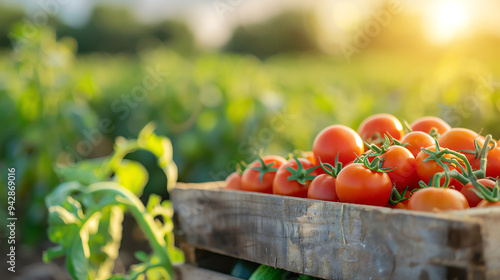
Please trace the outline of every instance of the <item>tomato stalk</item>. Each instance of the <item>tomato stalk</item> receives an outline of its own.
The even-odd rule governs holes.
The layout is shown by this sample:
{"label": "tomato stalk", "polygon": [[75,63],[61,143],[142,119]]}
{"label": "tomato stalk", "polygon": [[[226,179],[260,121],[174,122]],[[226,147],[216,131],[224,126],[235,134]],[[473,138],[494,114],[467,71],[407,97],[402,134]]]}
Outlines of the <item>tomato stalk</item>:
{"label": "tomato stalk", "polygon": [[[456,170],[449,170],[449,165],[453,165],[454,167],[458,167],[464,173],[470,174],[469,171],[472,172],[472,169],[465,156],[462,154],[453,151],[446,148],[445,149],[441,149],[437,140],[438,139],[434,139],[435,143],[435,151],[433,151],[423,148],[422,149],[423,152],[429,155],[423,162],[434,161],[444,169],[444,172],[436,174],[441,176],[444,174],[448,182],[450,177],[457,180],[464,185],[470,181],[466,177]],[[447,154],[455,155],[464,163],[469,170],[465,171],[459,161],[455,159],[448,159],[444,157]]]}
{"label": "tomato stalk", "polygon": [[308,169],[304,169],[303,165],[301,163],[298,159],[298,158],[294,156],[294,158],[297,163],[297,170],[296,170],[289,166],[286,169],[293,175],[291,175],[286,179],[289,181],[296,181],[300,184],[302,185],[306,185],[308,180],[309,181],[313,180],[316,176],[309,174],[311,173],[318,168],[318,166],[314,166]]}
{"label": "tomato stalk", "polygon": [[389,202],[391,205],[395,205],[403,201],[407,200],[412,196],[406,197],[406,193],[408,189],[408,187],[405,188],[401,194],[397,191],[396,187],[394,184],[391,196],[389,200]]}
{"label": "tomato stalk", "polygon": [[363,161],[364,166],[372,171],[376,172],[387,173],[392,171],[396,169],[396,167],[388,168],[382,168],[383,160],[384,159],[381,160],[380,158],[376,157],[370,163],[368,157],[365,157]]}
{"label": "tomato stalk", "polygon": [[[399,119],[400,122],[403,126],[403,128],[405,132],[405,134],[412,132],[413,132],[413,131],[410,124],[405,120],[403,119]],[[391,137],[393,138],[392,135]]]}
{"label": "tomato stalk", "polygon": [[250,168],[259,172],[259,179],[261,183],[263,182],[263,178],[266,173],[271,172],[277,171],[279,169],[271,167],[276,163],[272,162],[271,162],[266,165],[264,161],[261,156],[258,156],[258,160],[260,161],[260,166],[252,167]]}
{"label": "tomato stalk", "polygon": [[335,178],[337,178],[337,177],[343,166],[343,164],[342,163],[338,161],[338,153],[335,160],[335,167],[328,163],[323,163],[319,158],[320,166],[324,171],[327,174]]}
{"label": "tomato stalk", "polygon": [[394,144],[394,145],[399,146],[405,147],[409,144],[407,143],[400,143],[402,142],[398,140],[391,136],[391,139]]}
{"label": "tomato stalk", "polygon": [[[487,163],[487,155],[490,150],[496,146],[496,142],[490,149],[489,142],[494,142],[491,135],[487,135],[483,147],[480,147],[476,139],[475,141],[476,151],[474,152],[480,159],[480,170],[473,170],[472,167],[468,161],[466,156],[461,153],[447,149],[440,149],[438,142],[436,140],[436,151],[434,152],[425,149],[421,149],[430,156],[423,161],[435,160],[435,161],[449,172],[449,176],[457,180],[464,185],[470,182],[472,182],[475,186],[478,178],[485,178]],[[443,157],[447,154],[455,156],[465,165],[465,169],[457,159],[447,159]],[[461,173],[456,170],[449,171],[448,165],[451,164],[460,168]],[[446,165],[442,162],[448,163]]]}
{"label": "tomato stalk", "polygon": [[436,127],[432,127],[430,131],[429,130],[429,135],[430,135],[435,139],[437,139],[440,135],[438,129]]}
{"label": "tomato stalk", "polygon": [[473,192],[481,198],[489,202],[495,202],[500,201],[499,188],[499,184],[498,180],[493,188],[491,188],[487,187],[476,181],[472,183],[475,189],[472,189]]}

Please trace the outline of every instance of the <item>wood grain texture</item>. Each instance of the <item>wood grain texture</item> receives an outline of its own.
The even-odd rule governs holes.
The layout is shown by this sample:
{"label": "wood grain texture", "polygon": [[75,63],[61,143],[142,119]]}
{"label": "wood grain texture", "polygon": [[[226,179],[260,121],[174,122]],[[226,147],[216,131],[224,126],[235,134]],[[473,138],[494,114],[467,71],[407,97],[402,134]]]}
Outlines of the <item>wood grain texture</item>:
{"label": "wood grain texture", "polygon": [[195,266],[188,265],[175,266],[176,276],[176,280],[233,280],[243,280],[240,278],[232,277],[232,276],[220,273],[215,272],[205,269],[199,268]]}
{"label": "wood grain texture", "polygon": [[203,249],[304,274],[329,279],[491,279],[499,275],[500,259],[500,248],[498,242],[492,238],[499,228],[494,219],[500,216],[498,211],[467,211],[433,214],[358,205],[326,202],[313,200],[219,189],[224,183],[215,182],[203,184],[179,184],[170,194],[174,206],[177,236],[181,241]]}

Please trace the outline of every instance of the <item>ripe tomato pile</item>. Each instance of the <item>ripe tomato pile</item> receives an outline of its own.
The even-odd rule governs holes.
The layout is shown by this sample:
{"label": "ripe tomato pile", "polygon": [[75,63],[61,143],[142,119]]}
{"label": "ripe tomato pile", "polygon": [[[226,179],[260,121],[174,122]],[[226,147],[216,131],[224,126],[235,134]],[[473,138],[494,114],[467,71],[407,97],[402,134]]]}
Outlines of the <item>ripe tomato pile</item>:
{"label": "ripe tomato pile", "polygon": [[409,125],[388,114],[376,114],[365,119],[356,131],[346,126],[337,124],[325,128],[316,137],[310,152],[296,152],[289,155],[288,159],[275,155],[262,156],[248,165],[243,164],[226,179],[226,189],[257,192],[338,202],[351,203],[430,212],[465,209],[471,207],[481,207],[500,206],[500,199],[498,181],[500,174],[500,146],[490,135],[482,136],[474,131],[464,128],[451,128],[449,124],[437,117],[423,117],[416,120]]}

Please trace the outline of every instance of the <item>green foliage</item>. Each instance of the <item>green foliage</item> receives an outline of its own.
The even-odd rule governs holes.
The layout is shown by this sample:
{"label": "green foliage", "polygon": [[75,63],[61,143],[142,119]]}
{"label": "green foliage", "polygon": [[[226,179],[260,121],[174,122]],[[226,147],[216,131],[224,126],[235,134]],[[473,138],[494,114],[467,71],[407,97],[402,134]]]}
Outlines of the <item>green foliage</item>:
{"label": "green foliage", "polygon": [[141,49],[153,46],[165,45],[184,54],[192,54],[195,50],[195,44],[193,34],[185,22],[174,20],[165,20],[152,24],[146,24],[140,21],[135,17],[130,9],[126,6],[99,4],[93,9],[91,17],[83,26],[75,27],[66,24],[57,17],[58,12],[54,12],[50,9],[45,9],[47,5],[54,5],[55,10],[61,9],[64,4],[60,7],[55,3],[32,3],[37,13],[29,13],[18,7],[13,3],[7,4],[0,3],[0,36],[0,49],[11,48],[13,43],[10,33],[12,26],[19,22],[25,23],[27,32],[36,31],[41,24],[40,19],[47,16],[47,25],[54,29],[58,38],[71,37],[78,43],[78,53],[106,52],[111,53],[135,53]]}
{"label": "green foliage", "polygon": [[59,246],[49,249],[44,255],[44,261],[49,262],[55,258],[65,256],[67,269],[74,279],[110,279],[119,250],[122,236],[122,224],[125,210],[130,211],[145,234],[153,249],[153,254],[149,256],[142,252],[137,252],[136,257],[142,262],[134,266],[127,276],[113,275],[114,279],[135,279],[142,274],[147,274],[149,279],[172,279],[172,263],[183,262],[183,255],[174,245],[172,216],[173,212],[170,203],[155,195],[151,195],[145,207],[136,196],[141,194],[147,179],[147,171],[138,163],[123,159],[126,154],[138,149],[147,149],[158,157],[158,163],[167,172],[169,166],[174,164],[172,160],[172,147],[168,138],[161,137],[153,133],[154,127],[148,124],[140,133],[138,140],[117,139],[114,153],[98,162],[94,160],[85,160],[72,167],[60,167],[58,171],[67,182],[60,185],[44,199],[49,212],[49,239]]}
{"label": "green foliage", "polygon": [[263,23],[255,24],[248,26],[241,26],[237,28],[233,34],[231,39],[224,48],[230,52],[249,53],[263,58],[278,54],[289,52],[318,52],[319,48],[316,41],[314,29],[311,22],[314,17],[314,14],[301,11],[289,11],[281,14]]}
{"label": "green foliage", "polygon": [[254,272],[248,280],[284,280],[288,279],[292,280],[316,280],[317,278],[310,276],[305,275],[301,275],[280,269],[267,266],[261,264]]}

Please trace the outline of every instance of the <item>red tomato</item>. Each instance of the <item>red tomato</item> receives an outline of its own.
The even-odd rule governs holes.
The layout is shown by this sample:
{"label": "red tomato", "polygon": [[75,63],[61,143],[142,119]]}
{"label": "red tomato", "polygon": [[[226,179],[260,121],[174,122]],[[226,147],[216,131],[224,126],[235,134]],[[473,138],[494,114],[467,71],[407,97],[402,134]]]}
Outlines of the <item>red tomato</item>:
{"label": "red tomato", "polygon": [[237,190],[241,190],[241,177],[242,177],[238,172],[234,172],[228,176],[225,181],[226,184],[224,188],[227,189]]}
{"label": "red tomato", "polygon": [[332,125],[322,130],[316,137],[313,144],[313,152],[316,159],[320,158],[323,163],[328,163],[335,165],[336,156],[338,155],[339,162],[346,164],[356,159],[357,156],[361,155],[364,151],[364,146],[362,141],[358,134],[352,129],[343,125]]}
{"label": "red tomato", "polygon": [[429,133],[432,129],[433,128],[437,129],[437,131],[440,135],[446,132],[451,129],[451,126],[446,122],[440,118],[432,116],[427,116],[419,118],[410,124],[411,127],[413,131],[419,131],[427,133]]}
{"label": "red tomato", "polygon": [[341,170],[338,175],[336,182],[336,189],[339,200],[342,202],[380,206],[385,206],[389,201],[392,191],[393,185],[387,173],[375,172],[367,168],[362,163],[352,163]]}
{"label": "red tomato", "polygon": [[448,188],[443,188],[429,187],[416,191],[409,200],[408,205],[408,210],[412,210],[430,212],[436,212],[452,210],[461,210],[469,208],[469,206],[466,197],[460,192],[454,189]]}
{"label": "red tomato", "polygon": [[[287,179],[293,174],[286,167],[290,167],[295,170],[298,170],[298,165],[296,159],[290,159],[284,164],[279,168],[274,179],[272,191],[273,191],[273,194],[290,196],[306,198],[307,196],[309,186],[312,180],[306,180],[304,185],[295,180],[291,180]],[[314,164],[308,160],[304,158],[298,158],[304,170],[314,167]],[[313,170],[309,175],[317,176],[316,170]]]}
{"label": "red tomato", "polygon": [[330,201],[339,201],[336,190],[336,178],[328,174],[321,174],[314,179],[311,183],[308,190],[307,197],[311,199],[314,199]]}
{"label": "red tomato", "polygon": [[403,136],[402,140],[401,141],[402,144],[409,144],[405,146],[411,153],[412,153],[414,157],[417,157],[418,153],[420,152],[422,147],[423,148],[428,147],[434,145],[434,138],[428,134],[421,131],[413,131]]}
{"label": "red tomato", "polygon": [[396,189],[400,192],[404,190],[408,186],[410,190],[418,187],[419,178],[416,171],[416,161],[414,156],[408,150],[403,147],[399,146],[390,146],[385,154],[379,157],[384,158],[382,166],[384,168],[388,168],[397,167],[392,171],[387,173],[392,183],[396,185]]}
{"label": "red tomato", "polygon": [[[274,178],[276,174],[276,171],[273,171],[265,173],[261,182],[260,177],[260,172],[251,167],[260,167],[261,165],[260,161],[258,160],[251,163],[245,170],[242,175],[241,182],[241,190],[247,191],[251,191],[265,193],[272,193],[273,183]],[[262,159],[266,165],[272,163],[271,168],[278,168],[287,161],[279,156],[264,156]]]}
{"label": "red tomato", "polygon": [[447,148],[461,153],[465,155],[471,165],[474,163],[475,157],[474,153],[466,153],[462,150],[468,150],[475,151],[474,139],[478,139],[481,146],[484,144],[484,139],[481,143],[477,133],[471,130],[463,128],[453,128],[440,136],[438,140],[439,145],[443,148]]}
{"label": "red tomato", "polygon": [[364,120],[358,128],[358,132],[362,139],[368,143],[373,143],[379,146],[385,141],[384,135],[391,136],[397,140],[401,140],[404,134],[404,130],[402,124],[397,118],[392,115],[383,113],[384,114],[379,114],[373,115]]}
{"label": "red tomato", "polygon": [[[461,190],[461,192],[466,198],[468,202],[470,207],[476,207],[483,199],[477,196],[478,195],[471,190],[475,189],[472,183],[467,183]],[[491,180],[487,179],[479,179],[478,182],[484,186],[489,187],[493,187],[495,186],[495,182]]]}
{"label": "red tomato", "polygon": [[[433,175],[440,172],[443,172],[444,170],[438,163],[432,160],[425,162],[424,161],[429,155],[423,151],[421,151],[416,158],[417,173],[419,178],[427,184],[430,180]],[[461,162],[461,161],[458,157],[451,155],[445,155],[445,158],[450,158],[448,159],[454,158]],[[461,171],[458,167],[459,166],[455,166],[449,165],[450,171],[454,169]],[[435,151],[435,146],[425,148],[428,150]],[[450,180],[450,185],[453,184],[454,180]],[[441,182],[444,182],[445,178],[442,178]]]}
{"label": "red tomato", "polygon": [[485,201],[487,200],[483,200],[476,206],[479,208],[491,207],[500,206],[500,201],[493,202]]}
{"label": "red tomato", "polygon": [[500,147],[496,147],[488,152],[487,158],[486,175],[486,176],[490,177],[499,178],[500,176]]}

